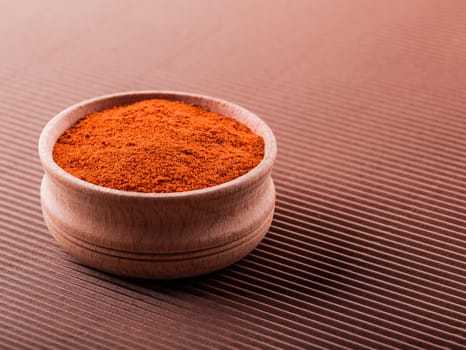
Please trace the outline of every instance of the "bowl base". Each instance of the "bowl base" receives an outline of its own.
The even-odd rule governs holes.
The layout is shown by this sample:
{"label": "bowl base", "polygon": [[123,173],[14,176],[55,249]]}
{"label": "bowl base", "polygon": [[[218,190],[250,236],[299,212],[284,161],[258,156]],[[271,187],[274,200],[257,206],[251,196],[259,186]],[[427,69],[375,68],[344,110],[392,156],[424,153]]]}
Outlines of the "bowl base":
{"label": "bowl base", "polygon": [[221,246],[192,252],[155,254],[126,252],[93,245],[78,239],[74,236],[55,225],[51,219],[47,210],[43,207],[43,215],[47,226],[52,235],[63,249],[85,265],[109,273],[127,277],[151,279],[171,279],[192,277],[216,271],[226,267],[238,261],[250,253],[261,241],[269,229],[273,216],[273,210],[263,223],[253,231],[249,233],[240,240],[231,242]]}

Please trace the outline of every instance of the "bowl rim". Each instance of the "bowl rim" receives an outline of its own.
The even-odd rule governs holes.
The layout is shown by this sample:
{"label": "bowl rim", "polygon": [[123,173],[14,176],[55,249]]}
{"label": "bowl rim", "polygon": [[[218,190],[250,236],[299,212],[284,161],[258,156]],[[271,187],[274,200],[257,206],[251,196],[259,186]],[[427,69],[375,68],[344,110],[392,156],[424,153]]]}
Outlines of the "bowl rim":
{"label": "bowl rim", "polygon": [[[63,110],[53,117],[44,127],[39,137],[38,148],[39,157],[45,173],[61,183],[78,191],[103,195],[131,198],[148,198],[172,199],[219,194],[225,191],[235,191],[264,177],[271,170],[277,154],[277,146],[275,136],[270,127],[259,117],[254,113],[239,105],[222,99],[200,94],[167,90],[143,90],[141,91],[130,91],[108,94],[90,98],[74,104]],[[234,179],[224,183],[204,188],[189,191],[164,193],[156,192],[145,192],[127,191],[110,188],[94,184],[81,179],[67,172],[56,163],[53,158],[53,150],[56,140],[50,148],[49,144],[50,132],[64,119],[71,113],[88,105],[102,101],[134,96],[148,95],[146,99],[157,98],[165,98],[175,101],[182,98],[190,98],[203,100],[228,107],[236,111],[260,126],[264,143],[264,156],[260,163],[246,173]],[[234,114],[227,116],[236,119]],[[153,95],[158,95],[161,97],[149,97]],[[133,102],[141,101],[145,99],[138,99]]]}

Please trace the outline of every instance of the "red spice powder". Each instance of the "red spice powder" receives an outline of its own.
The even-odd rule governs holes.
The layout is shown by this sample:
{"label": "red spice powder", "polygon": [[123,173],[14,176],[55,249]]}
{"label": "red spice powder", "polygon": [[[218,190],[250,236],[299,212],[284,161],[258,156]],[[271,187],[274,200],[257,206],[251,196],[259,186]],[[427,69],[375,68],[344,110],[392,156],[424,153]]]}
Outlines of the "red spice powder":
{"label": "red spice powder", "polygon": [[93,113],[80,120],[60,137],[54,146],[53,157],[56,163],[66,171],[81,179],[94,184],[120,190],[142,192],[177,192],[194,190],[216,185],[232,180],[246,173],[256,166],[264,157],[264,139],[253,133],[249,128],[233,119],[186,103],[166,100],[152,99]]}

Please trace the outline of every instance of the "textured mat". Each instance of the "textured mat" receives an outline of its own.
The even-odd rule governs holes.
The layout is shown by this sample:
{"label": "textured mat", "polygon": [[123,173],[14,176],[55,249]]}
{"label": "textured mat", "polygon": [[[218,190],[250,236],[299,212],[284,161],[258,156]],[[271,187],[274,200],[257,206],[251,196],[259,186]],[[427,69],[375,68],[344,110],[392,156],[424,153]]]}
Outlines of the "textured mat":
{"label": "textured mat", "polygon": [[[86,1],[1,2],[0,14],[0,349],[190,349],[201,348],[224,349],[260,348],[281,349],[461,349],[465,343],[466,103],[466,2],[462,1],[196,1]],[[188,280],[165,282],[128,280],[106,275],[81,266],[55,244],[42,221],[38,191],[42,174],[36,150],[39,133],[47,121],[64,108],[82,99],[112,92],[144,89],[171,89],[203,93],[234,101],[256,112],[275,130],[279,145],[279,155],[274,173],[278,196],[275,220],[263,243],[244,260],[218,273]]]}

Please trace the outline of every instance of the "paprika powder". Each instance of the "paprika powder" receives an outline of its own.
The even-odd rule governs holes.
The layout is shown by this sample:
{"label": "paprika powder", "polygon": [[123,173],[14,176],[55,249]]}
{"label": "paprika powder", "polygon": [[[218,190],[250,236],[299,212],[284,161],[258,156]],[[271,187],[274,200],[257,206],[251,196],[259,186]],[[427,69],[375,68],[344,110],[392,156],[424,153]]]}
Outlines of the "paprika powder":
{"label": "paprika powder", "polygon": [[246,126],[231,118],[183,102],[158,99],[151,99],[90,114],[65,131],[58,139],[54,147],[53,154],[54,161],[67,172],[81,179],[94,184],[119,190],[152,193],[182,192],[214,186],[234,179],[246,173],[259,164],[264,156],[264,141],[262,137],[255,134]]}

